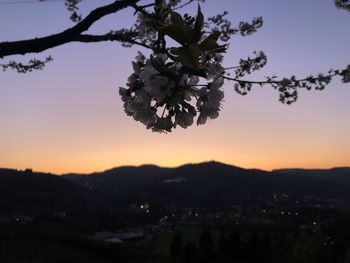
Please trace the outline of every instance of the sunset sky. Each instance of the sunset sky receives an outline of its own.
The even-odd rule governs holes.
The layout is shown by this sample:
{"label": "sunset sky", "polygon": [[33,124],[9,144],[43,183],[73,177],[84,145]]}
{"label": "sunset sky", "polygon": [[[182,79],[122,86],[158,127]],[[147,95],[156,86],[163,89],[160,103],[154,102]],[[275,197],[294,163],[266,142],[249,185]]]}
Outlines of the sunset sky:
{"label": "sunset sky", "polygon": [[[35,170],[56,173],[101,171],[115,166],[151,163],[163,166],[176,166],[186,163],[214,160],[247,168],[269,169],[288,167],[322,168],[340,166],[350,166],[350,84],[344,85],[337,79],[322,92],[301,92],[298,102],[289,106],[281,104],[278,100],[278,93],[268,88],[255,88],[249,95],[242,97],[234,92],[233,83],[225,82],[225,101],[219,118],[202,126],[194,125],[186,129],[178,128],[168,134],[153,133],[125,115],[117,88],[124,85],[132,70],[131,63],[140,47],[126,49],[116,42],[92,44],[67,44],[40,54],[4,58],[0,63],[15,59],[25,61],[35,57],[40,58],[50,55],[55,59],[43,71],[21,74],[9,71],[0,73],[0,167],[21,169],[30,168]],[[201,6],[206,17],[228,10],[234,26],[241,20],[248,20],[257,16],[264,16],[264,26],[256,34],[247,37],[235,36],[231,41],[229,50],[225,57],[225,66],[235,65],[240,58],[245,58],[255,50],[264,50],[268,58],[268,64],[264,69],[248,78],[261,79],[269,75],[305,77],[311,73],[327,72],[331,68],[345,68],[350,62],[350,13],[336,8],[332,0],[295,0],[291,1],[271,0],[208,0]],[[62,1],[50,1],[43,3],[8,3],[12,1],[0,0],[0,41],[25,39],[59,32],[73,25]],[[135,18],[131,10],[105,18],[92,28],[90,32],[103,33],[133,24]],[[81,12],[85,15],[97,6],[113,2],[105,0],[86,0],[81,3]],[[196,4],[181,11],[195,14]]]}

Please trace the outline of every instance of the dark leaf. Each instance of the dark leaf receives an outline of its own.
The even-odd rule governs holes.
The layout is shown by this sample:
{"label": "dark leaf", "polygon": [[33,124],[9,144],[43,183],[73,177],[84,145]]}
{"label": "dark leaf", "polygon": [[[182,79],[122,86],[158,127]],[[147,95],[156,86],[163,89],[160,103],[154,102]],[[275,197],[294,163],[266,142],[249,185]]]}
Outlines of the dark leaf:
{"label": "dark leaf", "polygon": [[181,26],[173,24],[170,24],[159,29],[159,31],[166,35],[167,35],[179,43],[183,45],[185,45],[188,40],[188,39],[184,30]]}
{"label": "dark leaf", "polygon": [[198,43],[196,42],[200,41],[202,34],[201,30],[202,30],[204,18],[203,14],[202,14],[200,6],[198,4],[198,8],[197,15],[195,23],[193,32],[192,41],[194,43]]}
{"label": "dark leaf", "polygon": [[186,26],[184,21],[182,17],[179,13],[175,12],[171,12],[171,24],[179,25],[180,27],[184,29],[185,27]]}
{"label": "dark leaf", "polygon": [[201,51],[206,51],[215,49],[220,47],[215,40],[209,38],[209,37],[207,38],[203,41],[203,42],[199,44],[199,47]]}
{"label": "dark leaf", "polygon": [[178,50],[179,55],[177,58],[177,60],[185,66],[196,71],[200,70],[199,69],[199,59],[200,51],[198,45],[190,45],[192,46],[180,47]]}
{"label": "dark leaf", "polygon": [[215,41],[219,41],[218,40],[221,34],[222,33],[218,31],[214,31],[214,32],[207,37],[207,38],[211,39]]}
{"label": "dark leaf", "polygon": [[179,55],[178,48],[172,47],[169,49],[170,54],[177,56]]}

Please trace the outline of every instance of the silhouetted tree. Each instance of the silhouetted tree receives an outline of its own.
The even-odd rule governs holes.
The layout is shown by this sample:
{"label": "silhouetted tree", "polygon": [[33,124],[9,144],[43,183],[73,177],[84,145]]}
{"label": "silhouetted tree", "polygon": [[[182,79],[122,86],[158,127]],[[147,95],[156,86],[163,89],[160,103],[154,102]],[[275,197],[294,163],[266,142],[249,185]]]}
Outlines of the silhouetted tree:
{"label": "silhouetted tree", "polygon": [[274,238],[273,249],[273,254],[272,259],[273,257],[273,262],[285,262],[284,259],[285,259],[287,254],[288,254],[287,251],[286,251],[288,247],[286,238],[286,234],[283,230],[280,232],[275,234]]}
{"label": "silhouetted tree", "polygon": [[345,263],[350,263],[350,246],[349,248],[345,250],[345,256],[344,254]]}
{"label": "silhouetted tree", "polygon": [[228,247],[231,254],[233,254],[234,259],[235,258],[240,257],[241,245],[241,241],[239,233],[236,229],[231,230],[227,239],[227,243],[229,247]]}
{"label": "silhouetted tree", "polygon": [[183,249],[183,242],[182,237],[180,232],[177,232],[175,236],[174,236],[170,245],[170,257],[173,258],[179,258],[181,256]]}
{"label": "silhouetted tree", "polygon": [[208,260],[211,258],[212,258],[214,250],[214,243],[210,230],[206,229],[204,229],[200,235],[199,240],[199,245],[200,253],[204,258],[204,260]]}
{"label": "silhouetted tree", "polygon": [[268,261],[269,258],[270,260],[271,254],[271,235],[268,233],[264,233],[263,235],[262,242],[261,246],[262,258]]}
{"label": "silhouetted tree", "polygon": [[218,239],[218,252],[221,258],[225,260],[239,259],[241,255],[241,241],[239,233],[237,229],[233,229],[229,232],[224,229],[222,229],[220,235]]}
{"label": "silhouetted tree", "polygon": [[194,242],[187,242],[184,248],[183,253],[183,263],[191,263],[200,262],[199,259],[199,255],[198,250]]}
{"label": "silhouetted tree", "polygon": [[[219,115],[224,95],[222,88],[224,81],[231,81],[235,90],[238,94],[245,95],[255,86],[269,86],[279,92],[279,99],[282,103],[291,104],[297,100],[299,89],[313,90],[322,90],[330,83],[333,77],[339,76],[344,83],[350,82],[350,65],[340,70],[330,70],[326,73],[299,79],[294,76],[281,78],[270,76],[260,81],[246,80],[246,76],[264,67],[267,61],[263,51],[255,52],[253,56],[239,61],[238,65],[223,67],[223,56],[227,49],[230,38],[237,33],[246,36],[255,33],[263,24],[262,17],[255,18],[250,22],[240,22],[235,28],[227,18],[227,12],[210,17],[206,21],[199,5],[197,16],[181,15],[174,11],[195,1],[189,0],[183,4],[181,0],[155,0],[141,6],[140,0],[120,0],[93,10],[84,18],[78,13],[78,4],[83,0],[66,0],[65,4],[71,13],[70,19],[77,24],[61,32],[42,37],[25,40],[0,42],[0,59],[14,55],[33,53],[39,53],[51,48],[73,42],[87,43],[109,41],[118,41],[125,47],[136,45],[151,51],[151,55],[147,58],[139,51],[133,64],[133,72],[128,79],[127,88],[120,87],[120,94],[124,104],[125,111],[127,115],[144,124],[147,128],[157,132],[168,132],[177,127],[187,128],[193,124],[196,116],[198,125],[205,124],[208,119],[216,119]],[[133,9],[137,15],[136,23],[130,28],[123,28],[113,29],[103,35],[98,35],[86,33],[90,27],[107,15],[115,14],[128,8]],[[12,60],[0,64],[3,70],[13,69],[20,73],[43,69],[47,62],[53,61],[50,56],[42,60],[32,59],[26,64]],[[336,6],[345,10],[350,10],[349,0],[335,0]],[[171,46],[174,41],[178,42],[176,46]]]}
{"label": "silhouetted tree", "polygon": [[258,245],[259,247],[258,240],[258,235],[257,231],[254,231],[251,236],[248,245],[248,257],[246,258],[249,258],[251,262],[257,262],[257,259],[258,261],[260,254],[259,256],[259,252]]}
{"label": "silhouetted tree", "polygon": [[304,233],[304,234],[300,235],[293,248],[291,257],[293,258],[293,262],[307,263],[320,262],[325,262],[327,261],[322,261],[327,259],[327,258],[324,253],[325,251],[323,248],[322,244],[322,240],[323,238],[318,234],[314,234],[314,235]]}

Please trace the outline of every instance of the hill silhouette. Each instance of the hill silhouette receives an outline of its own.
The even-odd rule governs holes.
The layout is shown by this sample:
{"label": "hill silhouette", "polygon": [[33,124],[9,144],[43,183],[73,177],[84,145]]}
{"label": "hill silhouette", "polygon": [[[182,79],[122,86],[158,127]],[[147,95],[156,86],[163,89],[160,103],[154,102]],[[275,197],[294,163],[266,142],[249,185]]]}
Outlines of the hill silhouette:
{"label": "hill silhouette", "polygon": [[44,214],[62,211],[82,209],[88,205],[93,206],[99,199],[87,190],[61,177],[50,174],[33,172],[30,170],[20,171],[9,169],[0,169],[0,214]]}
{"label": "hill silhouette", "polygon": [[196,164],[189,164],[174,168],[163,168],[155,166],[123,167],[115,168],[104,172],[87,175],[67,175],[66,178],[83,187],[88,186],[95,191],[107,194],[116,202],[121,205],[130,203],[149,202],[153,204],[160,205],[175,203],[182,206],[226,206],[248,196],[265,197],[275,193],[283,193],[297,195],[312,195],[324,198],[337,198],[350,200],[349,183],[334,181],[325,181],[315,177],[277,171],[271,172],[255,169],[245,169],[217,162],[207,162]]}
{"label": "hill silhouette", "polygon": [[337,168],[325,169],[302,169],[298,168],[290,169],[279,169],[272,171],[274,172],[282,174],[294,175],[314,177],[318,179],[327,180],[350,183],[350,168],[348,167],[335,167]]}
{"label": "hill silhouette", "polygon": [[284,169],[270,172],[256,169],[246,169],[217,162],[207,162],[196,164],[188,164],[174,168],[164,168],[153,165],[131,166],[118,167],[101,172],[89,174],[68,174],[60,176],[29,171],[20,171],[8,169],[0,169],[0,213],[50,213],[58,211],[90,210],[95,208],[108,207],[126,207],[133,203],[137,204],[149,201],[154,206],[165,206],[171,204],[175,204],[179,206],[226,207],[249,197],[264,198],[270,197],[274,194],[285,194],[303,196],[316,196],[320,198],[336,198],[350,201],[350,176],[348,172],[350,168],[337,168],[325,170]]}

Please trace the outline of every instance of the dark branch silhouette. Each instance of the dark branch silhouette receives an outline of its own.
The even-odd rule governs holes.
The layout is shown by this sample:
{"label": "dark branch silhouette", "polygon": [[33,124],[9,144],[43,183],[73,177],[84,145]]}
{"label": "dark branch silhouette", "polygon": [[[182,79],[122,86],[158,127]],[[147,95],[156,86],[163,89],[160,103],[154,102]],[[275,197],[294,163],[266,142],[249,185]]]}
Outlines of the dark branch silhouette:
{"label": "dark branch silhouette", "polygon": [[71,40],[86,43],[96,42],[109,41],[118,41],[142,46],[146,48],[152,48],[146,44],[140,42],[133,39],[132,35],[134,35],[132,33],[124,32],[125,31],[117,32],[114,31],[103,35],[96,35],[82,34],[78,35],[75,39]]}
{"label": "dark branch silhouette", "polygon": [[80,22],[74,26],[62,32],[44,37],[25,40],[8,42],[0,42],[0,58],[12,55],[24,55],[28,53],[38,53],[46,50],[55,47],[74,41],[89,42],[112,40],[127,42],[134,44],[140,44],[127,36],[127,34],[123,35],[119,34],[108,34],[104,36],[85,36],[80,34],[86,31],[98,20],[107,15],[115,13],[130,6],[134,5],[140,0],[120,0],[108,5],[97,8],[89,13],[90,14]]}

